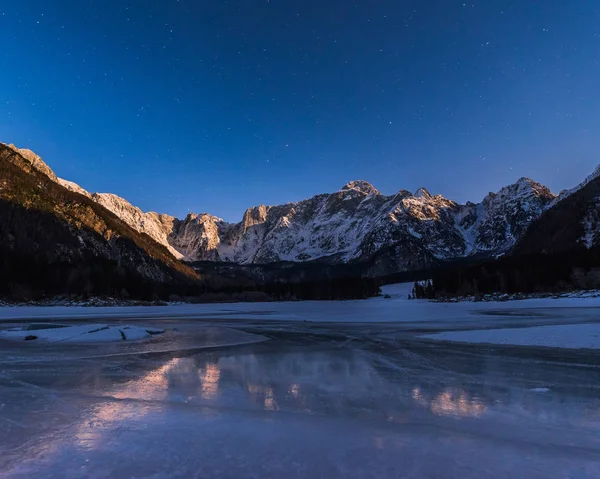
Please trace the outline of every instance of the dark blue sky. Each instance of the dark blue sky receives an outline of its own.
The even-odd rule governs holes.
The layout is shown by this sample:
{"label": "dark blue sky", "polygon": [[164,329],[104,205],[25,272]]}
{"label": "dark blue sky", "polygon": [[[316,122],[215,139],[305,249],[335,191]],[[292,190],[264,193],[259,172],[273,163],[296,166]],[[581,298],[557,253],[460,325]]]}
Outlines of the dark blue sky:
{"label": "dark blue sky", "polygon": [[366,179],[388,195],[402,188],[414,191],[421,186],[459,201],[480,200],[486,193],[527,175],[557,190],[578,184],[600,162],[600,2],[594,0],[498,0],[458,1],[241,0],[24,0],[0,3],[0,140],[36,150],[60,175],[92,191],[115,192],[142,208],[183,216],[189,211],[214,213],[230,220],[239,220],[245,208],[259,203],[276,204],[338,189],[349,180]]}

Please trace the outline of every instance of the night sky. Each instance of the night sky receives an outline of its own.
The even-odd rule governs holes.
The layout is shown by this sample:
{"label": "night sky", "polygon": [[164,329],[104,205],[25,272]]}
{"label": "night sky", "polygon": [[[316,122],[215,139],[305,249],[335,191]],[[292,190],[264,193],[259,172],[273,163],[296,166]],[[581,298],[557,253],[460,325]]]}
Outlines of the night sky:
{"label": "night sky", "polygon": [[578,184],[600,161],[600,2],[596,0],[483,0],[477,1],[317,0],[22,0],[0,2],[0,141],[34,149],[62,177],[75,181],[88,190],[117,193],[141,208],[183,216],[189,211],[208,212],[237,222],[246,208],[258,204],[279,204],[338,189],[350,180],[365,179],[387,194],[424,187],[459,201],[476,200],[526,175],[557,191]]}

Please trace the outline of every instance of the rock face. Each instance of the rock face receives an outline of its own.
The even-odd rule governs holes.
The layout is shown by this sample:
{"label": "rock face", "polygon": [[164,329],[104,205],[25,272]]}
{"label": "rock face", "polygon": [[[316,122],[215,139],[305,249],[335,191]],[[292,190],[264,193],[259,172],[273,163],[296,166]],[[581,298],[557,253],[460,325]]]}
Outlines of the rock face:
{"label": "rock face", "polygon": [[145,213],[122,198],[116,195],[108,193],[95,193],[91,195],[91,199],[104,207],[116,215],[123,221],[138,232],[146,234],[155,241],[165,246],[176,258],[180,259],[184,256],[168,242],[168,236],[171,230],[170,226],[175,219],[166,215],[159,215],[156,213]]}
{"label": "rock face", "polygon": [[[148,236],[168,249],[174,257],[190,261],[223,261],[244,264],[259,264],[283,261],[300,262],[318,260],[334,263],[373,261],[375,269],[381,273],[432,266],[438,262],[477,255],[488,256],[500,255],[510,250],[547,208],[559,200],[547,188],[527,178],[523,178],[495,193],[490,193],[479,203],[459,204],[440,195],[432,195],[423,187],[412,194],[404,189],[391,196],[383,195],[367,181],[351,181],[335,193],[318,195],[306,200],[275,206],[259,206],[248,209],[239,223],[229,223],[209,214],[190,214],[183,220],[153,212],[145,213],[118,196],[105,193],[89,193],[77,185],[54,177],[56,181],[68,189],[88,197],[113,213],[133,229]],[[51,170],[35,154],[28,152],[32,165],[52,178]]]}
{"label": "rock face", "polygon": [[168,240],[173,247],[188,260],[196,260],[217,261],[221,260],[218,253],[220,242],[220,236],[225,224],[219,218],[206,214],[194,215],[196,214],[189,214],[184,221],[176,220],[174,222]]}
{"label": "rock face", "polygon": [[28,161],[34,168],[50,178],[50,179],[57,182],[57,177],[51,168],[37,155],[32,151],[28,149],[21,149],[17,148],[14,144],[4,145],[20,154],[22,158]]}
{"label": "rock face", "polygon": [[75,184],[66,189],[49,167],[35,155],[8,145],[0,144],[0,250],[3,268],[0,283],[0,290],[10,293],[14,287],[48,293],[77,292],[87,294],[109,294],[114,285],[130,285],[138,295],[152,290],[154,284],[182,284],[197,277],[192,269],[176,260],[162,245],[131,227],[90,195],[82,193]]}
{"label": "rock face", "polygon": [[57,182],[62,186],[70,191],[80,194],[87,197],[91,199],[92,195],[84,189],[77,184],[73,182],[59,178],[57,178]]}

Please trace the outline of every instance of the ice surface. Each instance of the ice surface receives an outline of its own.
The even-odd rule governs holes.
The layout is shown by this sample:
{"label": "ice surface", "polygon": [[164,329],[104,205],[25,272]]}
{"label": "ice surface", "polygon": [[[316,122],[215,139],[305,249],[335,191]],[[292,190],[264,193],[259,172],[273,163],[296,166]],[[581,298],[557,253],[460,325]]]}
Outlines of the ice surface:
{"label": "ice surface", "polygon": [[510,329],[495,329],[468,331],[445,332],[437,334],[422,336],[432,339],[477,343],[486,343],[512,345],[553,347],[579,349],[581,348],[600,349],[600,324],[572,324],[570,325],[559,325]]}
{"label": "ice surface", "polygon": [[[172,357],[125,357],[47,362],[32,368],[6,364],[0,382],[0,473],[1,477],[101,478],[124,477],[258,477],[287,478],[339,477],[378,478],[410,477],[513,478],[597,477],[600,423],[596,395],[580,386],[598,378],[598,373],[587,369],[564,370],[563,366],[543,366],[473,353],[457,358],[457,349],[440,364],[440,353],[423,347],[400,348],[398,353],[385,353],[364,343],[352,350],[342,342],[325,347],[324,343],[295,345],[275,340],[253,346]],[[538,395],[530,385],[550,382],[564,393]]]}
{"label": "ice surface", "polygon": [[197,305],[138,308],[2,308],[4,331],[36,322],[35,316],[83,330],[100,324],[127,332],[126,326],[166,331],[142,341],[85,343],[10,341],[0,338],[0,477],[96,478],[233,477],[308,478],[320,477],[395,478],[600,478],[600,366],[600,352],[588,350],[493,346],[422,339],[424,333],[461,334],[475,328],[499,330],[592,327],[598,322],[598,299],[527,300],[509,303],[476,303],[448,304],[406,300],[411,285],[396,285],[385,289],[392,299],[376,298],[367,301]]}

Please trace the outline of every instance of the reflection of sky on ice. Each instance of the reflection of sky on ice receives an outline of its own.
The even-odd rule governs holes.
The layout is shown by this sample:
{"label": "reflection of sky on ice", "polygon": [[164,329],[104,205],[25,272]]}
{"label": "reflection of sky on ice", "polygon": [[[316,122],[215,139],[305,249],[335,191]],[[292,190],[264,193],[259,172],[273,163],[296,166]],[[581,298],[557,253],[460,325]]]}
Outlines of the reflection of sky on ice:
{"label": "reflection of sky on ice", "polygon": [[[177,358],[120,358],[88,360],[61,366],[61,362],[45,365],[61,383],[49,390],[23,386],[18,414],[0,408],[0,415],[24,424],[23,428],[11,424],[11,434],[18,428],[23,439],[11,444],[12,454],[4,455],[0,444],[0,472],[9,469],[14,477],[39,477],[42,470],[49,477],[195,477],[270,477],[436,477],[513,477],[516,470],[527,471],[526,477],[561,477],[560,472],[578,470],[576,477],[594,477],[598,471],[590,455],[599,448],[599,401],[576,395],[577,375],[585,372],[569,369],[563,388],[552,387],[544,394],[531,391],[531,381],[520,382],[512,374],[516,365],[496,358],[441,366],[437,357],[405,352],[381,354],[354,349],[300,350],[273,349],[266,353],[247,350],[209,351]],[[32,395],[49,398],[37,423],[22,421],[40,408],[40,399],[30,404]],[[555,369],[535,377],[535,385],[548,384],[560,376]],[[5,390],[0,390],[0,404],[16,403]],[[34,367],[27,384],[35,384]],[[522,377],[532,376],[521,368]]]}

